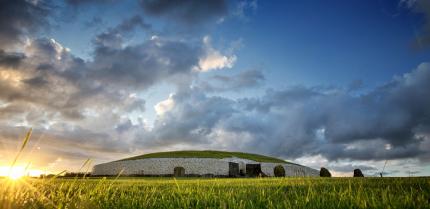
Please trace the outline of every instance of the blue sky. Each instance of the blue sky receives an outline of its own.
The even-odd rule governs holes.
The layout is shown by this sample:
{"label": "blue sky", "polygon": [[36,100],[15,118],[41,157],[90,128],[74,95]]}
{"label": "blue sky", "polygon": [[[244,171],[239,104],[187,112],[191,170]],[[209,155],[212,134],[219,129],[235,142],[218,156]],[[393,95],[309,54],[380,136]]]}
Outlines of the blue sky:
{"label": "blue sky", "polygon": [[328,167],[338,175],[350,175],[354,167],[361,168],[368,175],[376,175],[388,159],[387,175],[397,176],[430,174],[430,100],[429,84],[430,80],[430,4],[426,0],[304,1],[212,0],[208,1],[180,0],[167,1],[131,0],[98,0],[30,1],[21,0],[0,2],[0,88],[0,135],[1,165],[7,163],[17,144],[17,140],[30,127],[34,128],[37,140],[30,145],[39,158],[32,164],[39,169],[60,170],[64,168],[75,169],[89,157],[97,163],[148,152],[185,149],[215,149],[250,152],[271,155],[304,164],[314,168]]}
{"label": "blue sky", "polygon": [[[270,77],[272,85],[281,86],[286,82],[295,84],[316,85],[320,84],[329,85],[346,85],[355,80],[364,80],[373,86],[385,81],[394,75],[400,75],[407,72],[416,67],[416,63],[424,62],[429,55],[429,51],[417,49],[412,46],[416,36],[425,22],[422,14],[412,12],[409,8],[395,1],[332,1],[328,2],[316,1],[280,1],[258,2],[257,9],[248,8],[244,17],[230,17],[227,21],[211,26],[204,32],[197,31],[193,39],[209,34],[218,42],[225,45],[232,41],[241,39],[244,45],[243,49],[236,52],[242,58],[235,64],[235,69],[258,67],[265,68]],[[51,34],[79,55],[90,58],[92,37],[106,27],[113,26],[126,17],[141,13],[137,1],[127,1],[127,4],[115,4],[115,10],[110,10],[108,5],[92,5],[88,8],[78,8],[78,14],[72,12],[70,19],[60,25],[59,30],[52,30]],[[84,26],[94,18],[104,16],[103,23],[92,28]],[[149,34],[141,33],[132,37],[131,42],[147,38]],[[154,27],[162,28],[163,22],[155,20]],[[75,31],[80,31],[77,38]]]}

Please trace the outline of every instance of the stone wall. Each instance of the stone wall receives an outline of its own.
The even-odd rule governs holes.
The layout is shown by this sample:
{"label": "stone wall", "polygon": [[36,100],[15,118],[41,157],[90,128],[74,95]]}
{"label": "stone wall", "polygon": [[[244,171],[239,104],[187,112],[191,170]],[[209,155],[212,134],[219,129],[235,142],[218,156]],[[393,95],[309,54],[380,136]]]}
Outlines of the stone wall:
{"label": "stone wall", "polygon": [[144,159],[124,161],[119,161],[101,164],[97,165],[93,167],[92,175],[118,175],[121,170],[123,170],[122,175],[172,175],[175,167],[183,167],[185,170],[185,175],[204,175],[227,176],[229,175],[229,162],[239,163],[239,170],[243,170],[246,164],[261,164],[261,169],[264,174],[268,176],[274,176],[274,168],[278,165],[282,165],[285,170],[286,176],[319,176],[319,171],[300,165],[285,163],[286,164],[278,163],[262,163],[246,159],[236,158],[212,159],[214,158],[147,158],[149,159]]}
{"label": "stone wall", "polygon": [[123,169],[122,175],[169,175],[173,174],[174,168],[177,167],[183,167],[185,170],[185,175],[203,175],[210,174],[220,176],[227,176],[229,171],[229,163],[218,159],[206,158],[150,158],[146,159],[123,161],[119,161],[101,164],[94,166],[92,173],[92,175],[117,175]]}
{"label": "stone wall", "polygon": [[274,170],[276,166],[280,165],[284,167],[286,176],[295,177],[310,177],[315,176],[313,177],[319,176],[319,171],[316,170],[311,168],[299,165],[286,163],[287,164],[275,163],[261,163],[262,172],[267,175],[270,176],[274,176]]}
{"label": "stone wall", "polygon": [[295,164],[285,163],[286,164],[278,163],[265,163],[257,162],[252,160],[233,157],[234,158],[228,158],[220,159],[231,162],[239,163],[239,169],[244,171],[245,169],[246,164],[261,164],[261,168],[263,173],[268,176],[274,176],[274,168],[279,165],[283,166],[285,170],[286,176],[288,176],[295,177],[293,176],[302,177],[300,176],[307,177],[315,177],[319,176],[319,171],[311,168]]}

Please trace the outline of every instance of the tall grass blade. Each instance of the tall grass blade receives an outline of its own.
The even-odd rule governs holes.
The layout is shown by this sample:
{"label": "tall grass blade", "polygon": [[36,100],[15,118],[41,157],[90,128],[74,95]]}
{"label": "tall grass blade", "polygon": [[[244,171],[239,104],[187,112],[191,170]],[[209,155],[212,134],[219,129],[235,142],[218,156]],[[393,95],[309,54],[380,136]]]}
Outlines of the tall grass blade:
{"label": "tall grass blade", "polygon": [[30,128],[26,135],[26,136],[20,148],[20,149],[14,159],[12,163],[11,164],[8,175],[10,175],[12,171],[12,169],[15,165],[20,156],[27,144],[31,136],[32,132],[32,128]]}

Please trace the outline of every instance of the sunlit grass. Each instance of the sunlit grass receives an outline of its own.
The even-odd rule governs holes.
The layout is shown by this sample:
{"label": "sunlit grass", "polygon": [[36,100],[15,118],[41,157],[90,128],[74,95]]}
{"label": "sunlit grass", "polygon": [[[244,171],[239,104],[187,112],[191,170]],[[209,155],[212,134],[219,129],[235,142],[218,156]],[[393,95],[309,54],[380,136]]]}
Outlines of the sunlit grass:
{"label": "sunlit grass", "polygon": [[8,208],[429,208],[428,198],[430,197],[430,178],[275,178],[257,178],[237,179],[224,178],[220,179],[190,178],[175,179],[171,178],[119,178],[77,179],[30,179],[17,184],[7,187],[5,183],[0,181],[0,206],[11,206]]}

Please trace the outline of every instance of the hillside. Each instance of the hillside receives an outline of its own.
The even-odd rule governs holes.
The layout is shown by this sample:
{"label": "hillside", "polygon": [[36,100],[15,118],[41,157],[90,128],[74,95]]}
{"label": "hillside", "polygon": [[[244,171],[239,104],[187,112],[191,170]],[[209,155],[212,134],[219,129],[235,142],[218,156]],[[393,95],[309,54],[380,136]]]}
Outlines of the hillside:
{"label": "hillside", "polygon": [[133,160],[149,158],[216,158],[218,159],[235,157],[240,158],[247,159],[259,162],[283,163],[289,163],[285,161],[277,158],[261,155],[248,153],[236,152],[217,151],[207,150],[202,151],[179,151],[163,152],[151,153],[137,156],[118,160],[119,161]]}

